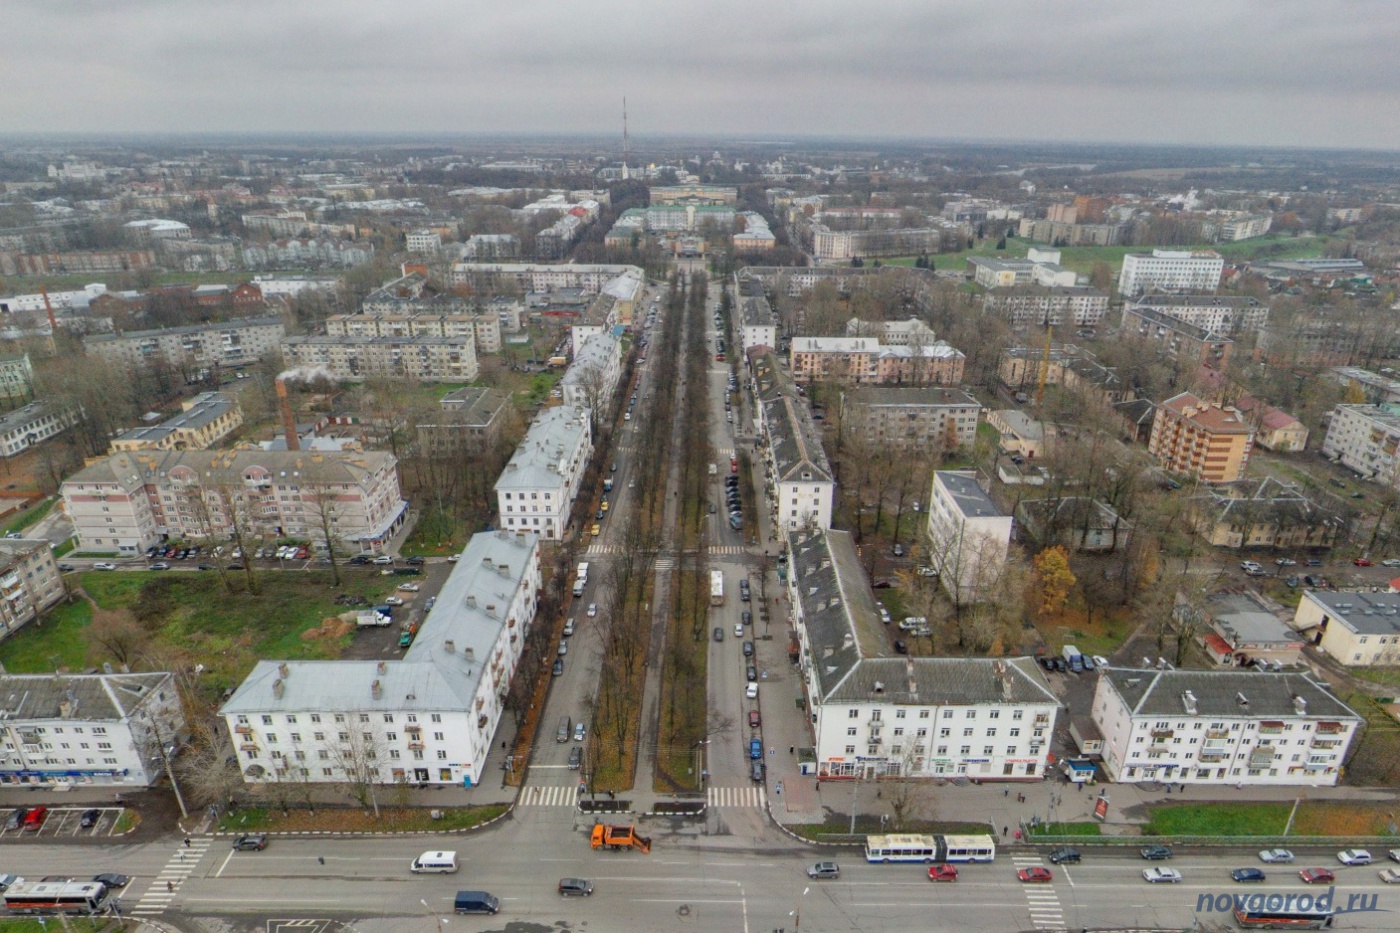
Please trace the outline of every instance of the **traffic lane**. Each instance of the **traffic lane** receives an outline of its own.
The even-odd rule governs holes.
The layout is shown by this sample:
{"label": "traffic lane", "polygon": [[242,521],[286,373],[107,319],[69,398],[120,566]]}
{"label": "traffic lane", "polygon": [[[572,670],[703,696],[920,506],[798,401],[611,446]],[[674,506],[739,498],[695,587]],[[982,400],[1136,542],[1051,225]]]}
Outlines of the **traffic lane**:
{"label": "traffic lane", "polygon": [[748,710],[755,705],[745,697],[746,678],[740,647],[742,640],[734,637],[734,627],[739,621],[739,610],[733,607],[738,600],[732,588],[736,586],[733,569],[722,564],[715,567],[724,570],[726,578],[726,602],[724,606],[711,608],[709,625],[723,629],[726,639],[715,643],[711,634],[709,688],[710,704],[718,716],[717,724],[722,727],[727,719],[731,728],[716,728],[710,738],[707,759],[711,785],[717,786],[738,786],[749,780],[748,751]]}

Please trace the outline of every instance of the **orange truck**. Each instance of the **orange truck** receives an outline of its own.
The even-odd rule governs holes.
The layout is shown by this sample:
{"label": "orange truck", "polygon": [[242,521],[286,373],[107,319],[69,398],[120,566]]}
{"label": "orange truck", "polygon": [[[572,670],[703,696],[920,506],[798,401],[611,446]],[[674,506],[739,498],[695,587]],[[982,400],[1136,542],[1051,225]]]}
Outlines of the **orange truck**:
{"label": "orange truck", "polygon": [[601,824],[595,824],[592,832],[591,841],[593,849],[605,848],[615,850],[626,848],[631,848],[646,854],[651,850],[651,839],[637,834],[634,825],[622,826]]}

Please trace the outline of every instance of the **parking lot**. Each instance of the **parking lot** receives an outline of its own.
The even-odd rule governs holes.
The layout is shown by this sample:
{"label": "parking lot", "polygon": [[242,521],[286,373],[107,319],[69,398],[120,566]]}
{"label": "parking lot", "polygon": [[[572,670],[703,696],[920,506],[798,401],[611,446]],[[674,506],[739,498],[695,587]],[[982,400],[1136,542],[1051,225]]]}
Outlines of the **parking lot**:
{"label": "parking lot", "polygon": [[[16,809],[7,809],[0,825],[0,844],[14,844],[26,839],[83,838],[106,837],[116,835],[121,816],[125,811],[125,807],[89,807],[80,805],[68,807],[48,807],[46,815],[37,829],[25,827],[22,822],[18,827],[13,826]],[[90,826],[83,826],[85,814],[90,814]],[[18,811],[33,810],[38,807],[25,807]]]}

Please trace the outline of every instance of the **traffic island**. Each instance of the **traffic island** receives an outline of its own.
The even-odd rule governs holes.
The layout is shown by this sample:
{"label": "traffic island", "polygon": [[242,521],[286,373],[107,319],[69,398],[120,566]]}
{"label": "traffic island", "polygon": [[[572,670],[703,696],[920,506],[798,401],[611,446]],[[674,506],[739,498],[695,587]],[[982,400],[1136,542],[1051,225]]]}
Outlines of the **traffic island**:
{"label": "traffic island", "polygon": [[380,807],[378,811],[356,807],[319,807],[312,809],[261,807],[243,807],[222,816],[216,831],[222,834],[257,832],[274,834],[311,835],[408,834],[458,832],[479,829],[505,816],[512,808],[507,804],[494,804],[468,807],[415,808]]}

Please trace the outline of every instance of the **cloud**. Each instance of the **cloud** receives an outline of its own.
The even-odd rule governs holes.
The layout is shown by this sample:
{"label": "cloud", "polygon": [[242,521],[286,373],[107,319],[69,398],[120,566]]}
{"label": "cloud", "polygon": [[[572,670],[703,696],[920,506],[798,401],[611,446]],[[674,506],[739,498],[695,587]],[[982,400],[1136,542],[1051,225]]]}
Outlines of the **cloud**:
{"label": "cloud", "polygon": [[1340,7],[1298,0],[1174,0],[1170,3],[893,0],[670,3],[440,0],[297,0],[125,0],[121,3],[79,2],[9,4],[0,49],[6,80],[0,100],[0,125],[12,131],[427,132],[618,132],[620,97],[628,96],[634,134],[796,134],[1065,139],[1400,147],[1400,97],[1400,21],[1390,0],[1357,0]]}

